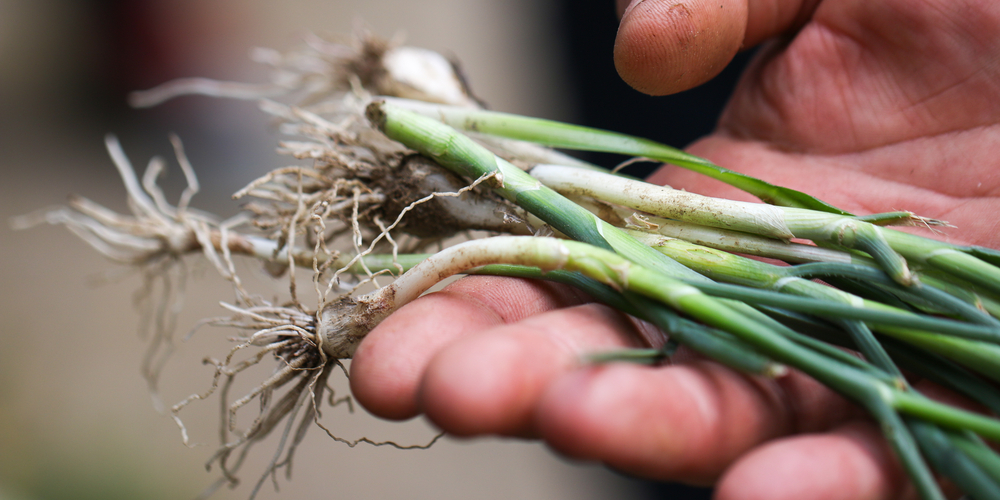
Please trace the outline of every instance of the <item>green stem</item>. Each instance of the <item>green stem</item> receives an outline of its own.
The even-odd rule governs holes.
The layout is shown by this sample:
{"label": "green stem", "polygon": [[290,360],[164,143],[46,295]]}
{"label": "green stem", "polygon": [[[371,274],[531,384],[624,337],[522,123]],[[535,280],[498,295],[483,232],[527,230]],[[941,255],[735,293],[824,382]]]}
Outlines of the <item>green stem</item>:
{"label": "green stem", "polygon": [[944,500],[944,496],[940,489],[934,476],[921,454],[916,440],[901,417],[889,405],[877,404],[871,411],[881,426],[884,436],[896,454],[920,495],[924,499],[935,499]]}
{"label": "green stem", "polygon": [[[992,479],[994,489],[993,494],[995,499],[1000,488],[1000,456],[988,446],[975,436],[970,436],[966,433],[954,432],[949,436],[953,445],[964,453],[980,467],[982,471]],[[981,498],[979,495],[975,498]]]}
{"label": "green stem", "polygon": [[949,428],[972,431],[992,441],[1000,443],[1000,421],[981,415],[943,404],[913,393],[897,391],[892,396],[891,404],[897,410]]}
{"label": "green stem", "polygon": [[673,276],[682,276],[692,279],[704,279],[692,271],[636,241],[617,228],[601,220],[588,211],[543,185],[524,172],[463,135],[437,121],[376,100],[368,106],[366,113],[370,121],[390,138],[416,150],[456,173],[474,179],[487,175],[495,175],[490,185],[497,193],[531,213],[572,239],[615,251],[636,262],[640,262]]}
{"label": "green stem", "polygon": [[778,207],[709,197],[603,173],[559,166],[539,165],[531,169],[531,174],[543,183],[559,192],[575,196],[586,196],[636,209],[658,216],[709,226],[788,240],[794,237],[810,239],[819,244],[828,244],[839,248],[858,249],[868,253],[894,280],[904,285],[910,285],[912,280],[905,260],[890,247],[879,227],[852,217],[798,208]]}
{"label": "green stem", "polygon": [[924,264],[944,271],[982,287],[995,294],[1000,294],[1000,268],[999,268],[963,251],[961,247],[895,230],[887,229],[882,232],[888,242],[894,249],[912,262]]}
{"label": "green stem", "polygon": [[904,287],[887,278],[882,272],[875,268],[854,264],[830,263],[814,263],[780,268],[786,276],[795,276],[808,279],[838,277],[847,278],[878,287],[904,299],[909,303],[926,308],[934,308],[935,312],[952,314],[966,321],[987,325],[1000,326],[1000,322],[966,300],[963,300],[929,284],[918,284],[914,286]]}
{"label": "green stem", "polygon": [[662,349],[654,349],[650,348],[642,349],[637,348],[633,349],[621,349],[597,352],[585,355],[583,359],[585,363],[594,364],[603,364],[615,362],[626,362],[647,365],[656,365],[660,363],[668,357]]}
{"label": "green stem", "polygon": [[979,500],[1000,500],[1000,491],[997,484],[972,456],[965,452],[964,448],[957,443],[959,439],[954,432],[948,432],[938,428],[932,424],[909,418],[907,422],[929,462],[939,471],[954,482],[967,494]]}
{"label": "green stem", "polygon": [[676,165],[724,182],[754,195],[768,203],[784,206],[805,208],[844,215],[850,214],[804,193],[774,185],[746,175],[723,168],[707,160],[650,140],[607,131],[546,120],[503,113],[405,101],[393,100],[393,104],[441,121],[455,128],[533,142],[551,147],[589,151],[607,152],[647,158]]}
{"label": "green stem", "polygon": [[994,385],[970,372],[956,363],[936,354],[894,339],[884,339],[883,345],[897,363],[902,367],[918,375],[966,396],[980,404],[996,414],[1000,414],[1000,390]]}

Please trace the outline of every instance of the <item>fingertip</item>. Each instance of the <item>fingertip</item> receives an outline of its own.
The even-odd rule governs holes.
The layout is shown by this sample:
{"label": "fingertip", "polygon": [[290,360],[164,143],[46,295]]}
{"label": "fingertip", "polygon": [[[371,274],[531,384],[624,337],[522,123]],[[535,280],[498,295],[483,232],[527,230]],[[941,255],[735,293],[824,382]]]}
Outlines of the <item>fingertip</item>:
{"label": "fingertip", "polygon": [[381,354],[385,346],[374,337],[366,340],[359,347],[351,361],[350,372],[350,389],[355,400],[371,413],[380,417],[392,420],[404,420],[417,415],[417,408],[414,388],[417,377],[407,372],[413,371],[405,367],[392,366],[384,361],[394,358]]}
{"label": "fingertip", "polygon": [[682,91],[698,85],[717,75],[730,61],[742,45],[746,28],[748,11],[746,1],[721,0],[638,0],[628,5],[619,28],[614,49],[615,65],[621,77],[631,86],[642,92],[653,95],[665,95]]}
{"label": "fingertip", "polygon": [[874,425],[866,422],[854,422],[843,426],[827,434],[800,435],[771,442],[752,451],[735,463],[720,480],[716,488],[716,499],[721,500],[788,500],[806,498],[829,500],[884,499],[904,497],[904,493],[913,493],[912,488],[908,489],[900,467]]}
{"label": "fingertip", "polygon": [[[420,380],[432,357],[446,345],[465,335],[503,323],[502,317],[473,298],[458,293],[440,292],[423,297],[396,312],[375,328],[360,345],[351,362],[351,390],[357,401],[369,411],[382,418],[402,420],[414,417],[419,413],[417,398]],[[447,321],[442,321],[442,316],[447,316]]]}

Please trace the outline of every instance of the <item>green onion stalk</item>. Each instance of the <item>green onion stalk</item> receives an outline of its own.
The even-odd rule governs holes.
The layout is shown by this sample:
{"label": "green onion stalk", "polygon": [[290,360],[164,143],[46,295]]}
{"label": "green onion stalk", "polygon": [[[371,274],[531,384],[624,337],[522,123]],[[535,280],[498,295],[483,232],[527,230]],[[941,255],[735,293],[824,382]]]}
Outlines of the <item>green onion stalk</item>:
{"label": "green onion stalk", "polygon": [[[865,406],[882,425],[888,439],[924,498],[942,498],[924,458],[940,469],[942,449],[962,456],[961,464],[944,472],[970,491],[981,492],[991,479],[989,454],[963,431],[996,440],[1000,422],[933,402],[919,395],[905,383],[895,361],[899,347],[885,348],[874,332],[907,342],[911,357],[942,356],[939,378],[958,381],[969,377],[955,362],[998,380],[1000,328],[993,317],[968,303],[967,298],[924,285],[909,269],[906,257],[931,251],[931,256],[915,262],[987,287],[970,276],[983,266],[992,266],[957,248],[885,229],[870,222],[901,221],[899,214],[862,218],[820,206],[808,199],[703,165],[716,176],[733,180],[794,207],[774,207],[709,199],[574,167],[536,166],[524,172],[440,121],[478,132],[564,147],[601,141],[579,129],[505,115],[465,112],[451,113],[451,108],[415,106],[436,120],[383,101],[374,101],[365,112],[374,125],[387,135],[468,179],[491,175],[490,186],[501,196],[555,228],[564,237],[581,242],[564,241],[534,261],[526,259],[527,247],[516,247],[503,264],[536,267],[542,276],[551,271],[580,273],[609,287],[624,311],[638,311],[675,335],[676,321],[655,321],[662,309],[650,308],[650,301],[671,307],[675,314],[709,326],[713,334],[700,329],[690,338],[734,338],[726,345],[802,371]],[[834,261],[784,269],[675,239],[624,232],[556,191],[710,228],[756,235],[773,247],[801,237],[840,249],[801,259]],[[868,362],[860,366],[802,339],[802,335],[773,320],[800,313],[827,323],[847,337],[865,354]],[[867,281],[900,298],[901,303],[934,304],[952,318],[929,317],[912,308],[900,309],[830,288],[810,280],[816,277]],[[344,328],[342,320],[322,323],[339,334],[330,339],[331,355],[345,356],[364,334]],[[362,298],[349,306],[365,317],[385,316],[393,311],[379,299]],[[649,359],[656,354],[647,351],[613,354],[604,359]],[[390,289],[426,264],[419,264],[385,290],[395,298],[399,291]],[[693,276],[692,272],[744,286],[725,285]],[[488,246],[515,244],[509,237],[497,237]],[[564,133],[587,139],[550,139]],[[332,311],[332,318],[345,318],[343,311]],[[655,248],[660,256],[652,259],[647,249]],[[995,391],[985,391],[982,398],[989,399]],[[469,268],[486,264],[478,259]],[[528,126],[529,132],[510,132]],[[532,242],[553,241],[535,237]]]}

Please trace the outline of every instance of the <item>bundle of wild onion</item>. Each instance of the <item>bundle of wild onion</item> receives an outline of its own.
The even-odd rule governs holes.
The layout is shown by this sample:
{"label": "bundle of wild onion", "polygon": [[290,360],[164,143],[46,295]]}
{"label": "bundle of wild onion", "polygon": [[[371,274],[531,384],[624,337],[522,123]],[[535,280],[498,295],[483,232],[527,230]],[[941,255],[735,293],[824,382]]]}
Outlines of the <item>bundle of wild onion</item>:
{"label": "bundle of wild onion", "polygon": [[[600,301],[655,324],[670,335],[665,347],[593,354],[587,362],[661,362],[682,344],[734,369],[767,377],[782,376],[790,368],[802,371],[865,407],[881,427],[923,498],[942,498],[932,467],[977,498],[1000,498],[1000,459],[982,439],[1000,442],[1000,421],[928,399],[909,386],[900,369],[927,377],[1000,414],[1000,320],[1000,253],[984,248],[960,247],[884,227],[888,225],[942,225],[906,212],[857,216],[806,195],[733,172],[670,147],[624,135],[479,109],[447,62],[437,54],[365,39],[352,46],[315,39],[294,53],[263,53],[259,59],[275,66],[275,84],[258,87],[191,79],[137,95],[136,103],[145,105],[188,92],[247,98],[286,96],[299,106],[263,100],[261,108],[282,121],[282,131],[301,139],[282,143],[280,150],[312,164],[275,170],[235,195],[255,198],[242,214],[223,222],[188,208],[198,185],[176,139],[177,157],[191,184],[176,207],[168,205],[155,183],[161,163],[153,162],[140,183],[113,137],[107,145],[126,185],[134,215],[118,215],[80,197],[43,218],[63,224],[110,258],[136,265],[161,265],[200,251],[234,285],[233,316],[206,321],[243,330],[240,342],[217,367],[212,389],[173,406],[174,420],[187,403],[208,397],[221,383],[223,395],[238,373],[270,356],[281,360],[271,377],[228,406],[219,450],[212,458],[232,482],[246,449],[287,420],[286,437],[301,414],[286,455],[290,456],[315,418],[327,378],[381,320],[446,277],[458,273],[484,273],[554,280],[575,285]],[[758,196],[770,205],[708,198],[607,173],[547,147],[605,151],[671,163],[718,179]],[[233,269],[234,253],[261,259],[276,276],[288,271],[288,302],[274,305],[247,291]],[[295,268],[310,268],[318,302],[310,308],[299,298]],[[256,398],[263,408],[248,429],[236,429],[235,413]],[[430,255],[418,252],[469,230],[477,237]],[[397,279],[366,294],[354,294],[358,287],[390,274]],[[154,349],[146,374],[154,391],[160,364]],[[750,254],[795,264],[781,267],[736,254]],[[237,362],[233,354],[253,345],[256,354]],[[267,473],[282,465],[280,449]],[[861,351],[861,359],[838,347]]]}

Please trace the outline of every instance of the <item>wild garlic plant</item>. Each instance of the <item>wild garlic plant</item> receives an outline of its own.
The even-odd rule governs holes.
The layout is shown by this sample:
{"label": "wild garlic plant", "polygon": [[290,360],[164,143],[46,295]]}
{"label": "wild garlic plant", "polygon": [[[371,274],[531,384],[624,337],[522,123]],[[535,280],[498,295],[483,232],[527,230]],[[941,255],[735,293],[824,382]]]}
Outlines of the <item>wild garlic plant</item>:
{"label": "wild garlic plant", "polygon": [[[235,289],[225,315],[202,323],[237,329],[236,346],[220,357],[206,360],[216,368],[210,388],[170,407],[186,443],[188,431],[180,417],[185,406],[213,396],[223,399],[219,448],[209,461],[223,473],[214,487],[233,483],[248,451],[268,434],[280,433],[279,449],[250,496],[281,467],[289,468],[295,449],[318,418],[325,398],[337,404],[326,383],[378,323],[446,277],[466,272],[555,280],[577,286],[597,300],[655,324],[670,337],[664,347],[589,354],[582,362],[666,363],[678,345],[684,345],[734,369],[764,377],[781,377],[791,369],[802,371],[866,408],[882,429],[924,499],[943,498],[933,472],[941,473],[975,498],[1000,498],[1000,459],[984,441],[1000,442],[1000,420],[933,401],[916,392],[903,376],[902,368],[940,383],[1000,414],[1000,268],[1000,253],[990,249],[956,246],[892,229],[888,225],[942,226],[946,224],[905,212],[858,215],[847,213],[811,196],[755,179],[652,141],[578,126],[482,110],[454,65],[439,54],[362,36],[345,43],[308,36],[303,46],[286,53],[258,50],[253,57],[274,69],[271,83],[255,85],[197,79],[180,80],[133,96],[133,104],[146,107],[186,93],[255,100],[288,137],[277,150],[304,162],[267,173],[233,195],[245,202],[242,212],[226,220],[190,208],[199,185],[176,137],[176,157],[190,185],[173,207],[155,184],[165,162],[153,160],[140,181],[114,137],[106,145],[126,187],[131,214],[118,214],[78,196],[66,207],[15,220],[21,228],[40,222],[62,224],[111,260],[165,274],[191,254],[207,259]],[[608,151],[687,167],[752,193],[769,204],[754,204],[704,197],[611,174],[551,148]],[[278,279],[288,280],[288,295],[277,304],[247,290],[234,269],[236,257],[258,260]],[[161,328],[151,347],[144,371],[153,393],[171,345],[172,328]],[[274,362],[273,373],[245,395],[230,397],[233,381],[249,367]],[[236,415],[256,401],[260,408],[249,427],[238,428]],[[736,254],[763,256],[793,265],[780,267]],[[312,273],[309,284],[296,283],[297,269]],[[312,286],[315,303],[305,299],[299,287]]]}

